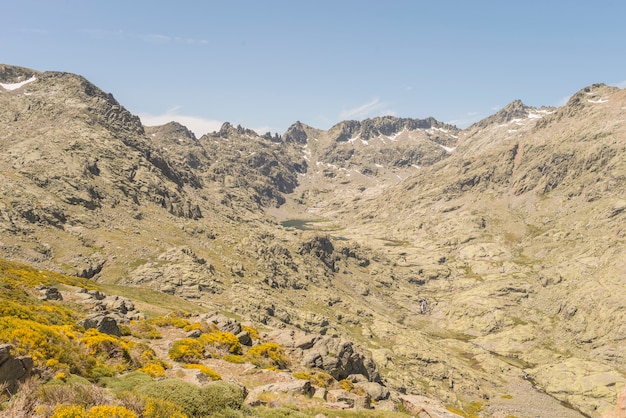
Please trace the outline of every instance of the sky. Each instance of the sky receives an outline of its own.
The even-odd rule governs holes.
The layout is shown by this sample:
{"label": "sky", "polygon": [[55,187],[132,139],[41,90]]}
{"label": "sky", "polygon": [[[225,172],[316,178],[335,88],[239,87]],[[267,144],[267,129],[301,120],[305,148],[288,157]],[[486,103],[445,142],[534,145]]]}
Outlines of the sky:
{"label": "sky", "polygon": [[323,130],[343,120],[389,115],[422,119],[428,117],[463,127],[490,115],[517,98],[532,106],[559,106],[580,89],[597,82],[626,88],[626,2],[622,0],[528,0],[524,1],[420,0],[288,0],[179,0],[175,1],[153,0],[0,0],[0,63],[47,71],[64,71],[82,75],[116,99],[149,126],[176,120],[190,128],[197,136],[217,130],[225,121],[258,131],[282,134],[296,120]]}

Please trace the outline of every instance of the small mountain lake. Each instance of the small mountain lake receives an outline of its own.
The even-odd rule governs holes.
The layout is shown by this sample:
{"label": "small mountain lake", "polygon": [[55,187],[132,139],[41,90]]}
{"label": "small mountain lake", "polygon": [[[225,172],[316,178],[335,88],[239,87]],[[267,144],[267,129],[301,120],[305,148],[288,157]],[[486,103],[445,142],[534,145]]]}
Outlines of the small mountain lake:
{"label": "small mountain lake", "polygon": [[[330,221],[325,219],[290,219],[281,222],[282,226],[289,229],[295,229],[305,231],[335,232],[344,229],[330,223]],[[348,238],[341,236],[331,235],[336,239],[341,241],[345,241],[349,240]]]}
{"label": "small mountain lake", "polygon": [[292,219],[281,222],[281,225],[286,228],[294,228],[300,230],[313,230],[320,229],[310,224],[316,223],[321,221],[299,219]]}

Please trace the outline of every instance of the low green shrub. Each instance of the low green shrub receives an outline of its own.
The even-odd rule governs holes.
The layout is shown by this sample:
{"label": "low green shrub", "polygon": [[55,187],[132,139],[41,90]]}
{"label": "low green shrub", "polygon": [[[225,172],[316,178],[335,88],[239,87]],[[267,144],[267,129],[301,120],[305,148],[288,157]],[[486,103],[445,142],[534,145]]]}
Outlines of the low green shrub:
{"label": "low green shrub", "polygon": [[243,388],[236,385],[224,382],[216,382],[201,388],[189,383],[175,379],[167,379],[148,384],[136,389],[146,396],[171,402],[181,407],[183,412],[192,417],[208,417],[229,410],[239,410],[243,406],[244,394]]}

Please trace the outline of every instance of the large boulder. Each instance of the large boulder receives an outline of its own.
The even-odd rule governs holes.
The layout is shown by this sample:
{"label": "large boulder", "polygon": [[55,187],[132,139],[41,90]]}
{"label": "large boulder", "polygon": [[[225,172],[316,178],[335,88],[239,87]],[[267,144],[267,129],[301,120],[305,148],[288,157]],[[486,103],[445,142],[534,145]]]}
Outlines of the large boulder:
{"label": "large boulder", "polygon": [[260,399],[262,394],[267,393],[272,393],[276,394],[285,393],[303,395],[310,397],[316,392],[308,380],[295,380],[288,382],[279,382],[256,387],[250,391],[246,400],[247,405],[257,406],[263,403]]}
{"label": "large boulder", "polygon": [[351,342],[342,338],[332,337],[322,337],[314,343],[310,349],[305,351],[302,360],[302,364],[307,367],[318,368],[326,371],[338,380],[344,379],[353,374],[363,374],[369,381],[376,382],[381,382],[381,377],[374,362],[368,352],[362,351]]}
{"label": "large boulder", "polygon": [[207,314],[204,318],[209,325],[213,325],[217,327],[220,331],[227,332],[237,335],[242,332],[242,325],[236,320],[232,318],[227,317],[217,312],[210,313],[212,314]]}
{"label": "large boulder", "polygon": [[14,357],[12,353],[13,347],[8,344],[2,344],[0,347],[0,385],[5,384],[9,393],[16,393],[19,383],[23,381],[31,375],[34,363],[32,358],[28,356],[20,357]]}
{"label": "large boulder", "polygon": [[78,325],[83,327],[86,329],[97,329],[99,332],[120,337],[121,335],[116,319],[108,315],[104,314],[93,314],[78,322]]}
{"label": "large boulder", "polygon": [[369,382],[381,382],[381,377],[376,365],[372,358],[371,353],[356,346],[352,342],[342,338],[325,336],[314,334],[308,334],[300,331],[288,330],[278,330],[270,333],[265,337],[291,350],[293,356],[299,357],[302,365],[306,367],[322,369],[338,380],[345,379],[352,375],[363,375]]}

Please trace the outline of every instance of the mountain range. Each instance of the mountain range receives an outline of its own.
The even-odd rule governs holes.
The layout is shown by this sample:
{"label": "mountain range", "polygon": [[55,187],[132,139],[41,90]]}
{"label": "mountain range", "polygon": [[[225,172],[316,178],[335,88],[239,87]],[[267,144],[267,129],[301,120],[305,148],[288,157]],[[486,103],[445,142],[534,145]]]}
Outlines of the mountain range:
{"label": "mountain range", "polygon": [[370,353],[385,386],[396,393],[428,396],[450,405],[481,403],[484,416],[602,416],[612,409],[626,381],[626,91],[598,83],[579,90],[564,106],[533,108],[518,100],[464,130],[431,118],[415,119],[386,116],[358,121],[343,121],[324,131],[296,121],[283,135],[263,135],[229,123],[199,138],[178,122],[148,128],[112,97],[79,75],[0,65],[0,257],[122,288],[147,289],[182,298],[203,308],[232,315],[268,330],[289,329],[347,339]]}

